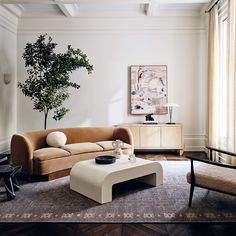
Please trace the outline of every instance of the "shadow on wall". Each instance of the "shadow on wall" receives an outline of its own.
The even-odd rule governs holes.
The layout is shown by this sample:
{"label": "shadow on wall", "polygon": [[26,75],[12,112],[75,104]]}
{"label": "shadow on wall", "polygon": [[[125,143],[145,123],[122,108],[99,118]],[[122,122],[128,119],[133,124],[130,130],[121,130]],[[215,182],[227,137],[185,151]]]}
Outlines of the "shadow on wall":
{"label": "shadow on wall", "polygon": [[15,128],[14,119],[15,99],[13,77],[14,71],[11,67],[11,64],[4,50],[0,50],[0,140],[4,140],[9,138],[13,129],[14,126]]}
{"label": "shadow on wall", "polygon": [[73,79],[80,78],[79,84],[82,85],[78,91],[70,90],[71,95],[69,99],[64,103],[65,107],[69,108],[70,110],[62,120],[58,121],[53,120],[51,116],[49,117],[48,128],[67,127],[77,127],[84,126],[82,127],[93,126],[110,126],[121,123],[126,115],[127,98],[126,77],[125,70],[121,69],[114,72],[114,70],[109,71],[109,68],[105,71],[101,68],[96,68],[93,74],[86,78],[86,74],[82,74],[81,71],[75,74]]}

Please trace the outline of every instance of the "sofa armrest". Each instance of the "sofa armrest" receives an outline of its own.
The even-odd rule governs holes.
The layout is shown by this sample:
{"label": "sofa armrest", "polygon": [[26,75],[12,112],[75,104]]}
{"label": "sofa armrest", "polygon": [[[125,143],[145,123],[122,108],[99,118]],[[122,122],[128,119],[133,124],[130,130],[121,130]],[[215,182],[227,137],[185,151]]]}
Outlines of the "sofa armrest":
{"label": "sofa armrest", "polygon": [[133,150],[133,136],[131,130],[129,128],[121,127],[117,127],[119,128],[115,128],[114,135],[114,140],[118,140],[117,139],[121,140],[126,143],[131,145],[132,147],[132,152]]}
{"label": "sofa armrest", "polygon": [[11,156],[12,164],[17,165],[21,165],[22,167],[22,172],[25,174],[33,174],[33,149],[31,144],[28,138],[24,136],[19,134],[16,134],[12,136],[11,143]]}

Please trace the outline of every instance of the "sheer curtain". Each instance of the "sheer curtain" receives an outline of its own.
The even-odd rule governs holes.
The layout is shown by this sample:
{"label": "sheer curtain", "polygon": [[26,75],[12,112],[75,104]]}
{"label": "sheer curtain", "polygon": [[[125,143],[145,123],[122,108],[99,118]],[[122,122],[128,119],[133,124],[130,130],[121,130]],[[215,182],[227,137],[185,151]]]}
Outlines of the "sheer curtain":
{"label": "sheer curtain", "polygon": [[[225,149],[232,152],[236,152],[236,0],[221,1],[224,3],[219,6],[215,5],[209,15],[209,19],[208,66],[208,107],[209,113],[208,128],[209,126],[208,135],[208,145],[218,148]],[[226,162],[230,162],[236,164],[236,159],[225,157],[223,158]],[[226,9],[226,15],[222,14],[223,10],[221,9]]]}
{"label": "sheer curtain", "polygon": [[[228,142],[228,149],[229,151],[236,152],[236,1],[234,0],[228,0],[228,54],[228,85],[229,83],[228,90]],[[231,162],[234,162],[236,165],[236,160],[232,158]]]}
{"label": "sheer curtain", "polygon": [[219,40],[218,17],[218,9],[217,5],[215,5],[209,14],[209,21],[208,44],[208,113],[209,111],[208,118],[208,145],[214,147],[218,147],[218,118],[217,113],[218,115],[217,98],[217,84],[219,73]]}

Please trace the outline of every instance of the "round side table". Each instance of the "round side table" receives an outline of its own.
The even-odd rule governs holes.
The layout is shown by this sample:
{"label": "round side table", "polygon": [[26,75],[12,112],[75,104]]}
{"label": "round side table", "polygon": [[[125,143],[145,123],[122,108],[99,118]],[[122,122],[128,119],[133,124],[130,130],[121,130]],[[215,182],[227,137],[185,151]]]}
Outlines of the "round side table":
{"label": "round side table", "polygon": [[0,165],[0,180],[2,176],[4,180],[5,190],[6,188],[7,199],[10,200],[14,199],[15,197],[15,191],[19,190],[20,187],[17,179],[15,175],[20,172],[22,167],[20,166],[13,166],[9,164],[5,164],[7,165]]}

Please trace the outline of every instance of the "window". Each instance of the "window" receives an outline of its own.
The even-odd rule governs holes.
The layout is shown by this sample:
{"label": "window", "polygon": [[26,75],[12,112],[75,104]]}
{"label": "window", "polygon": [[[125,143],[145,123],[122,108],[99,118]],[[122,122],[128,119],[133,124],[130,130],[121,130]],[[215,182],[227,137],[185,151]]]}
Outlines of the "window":
{"label": "window", "polygon": [[227,13],[227,9],[225,5],[220,7],[219,12],[219,75],[217,83],[217,102],[218,124],[218,143],[220,148],[225,149],[227,146],[227,129],[228,131],[227,124],[227,118],[228,110],[227,103],[228,85],[227,76],[228,78],[227,71],[227,28],[228,22]]}

